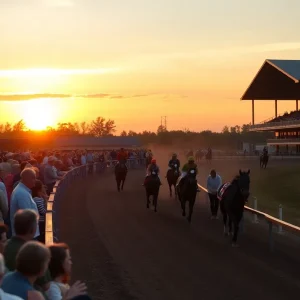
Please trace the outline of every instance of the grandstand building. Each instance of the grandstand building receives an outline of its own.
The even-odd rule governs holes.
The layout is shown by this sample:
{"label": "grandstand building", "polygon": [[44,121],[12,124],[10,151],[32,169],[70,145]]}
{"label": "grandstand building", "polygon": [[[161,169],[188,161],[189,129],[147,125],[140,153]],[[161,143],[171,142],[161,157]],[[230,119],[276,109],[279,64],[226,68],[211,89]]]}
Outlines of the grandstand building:
{"label": "grandstand building", "polygon": [[[252,100],[252,124],[250,127],[250,131],[270,131],[274,132],[274,138],[267,140],[267,145],[276,147],[276,153],[300,154],[300,112],[298,109],[298,101],[300,98],[300,60],[266,60],[242,97],[241,100]],[[264,122],[263,123],[255,124],[255,101],[264,101],[262,100],[274,101],[275,116]],[[295,111],[279,116],[277,112],[277,101],[286,101],[289,100],[295,100]]]}

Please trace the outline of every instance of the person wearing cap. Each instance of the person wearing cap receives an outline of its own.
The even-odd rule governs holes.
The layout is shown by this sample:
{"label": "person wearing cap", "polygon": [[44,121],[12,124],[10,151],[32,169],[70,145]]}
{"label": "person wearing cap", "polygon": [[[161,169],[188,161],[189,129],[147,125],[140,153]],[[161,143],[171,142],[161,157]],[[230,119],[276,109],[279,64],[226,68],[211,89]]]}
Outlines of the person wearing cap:
{"label": "person wearing cap", "polygon": [[211,214],[212,214],[211,219],[217,219],[217,217],[219,206],[219,200],[217,196],[217,192],[220,187],[222,184],[222,180],[220,176],[221,175],[218,175],[214,169],[212,170],[211,170],[210,174],[207,179],[207,185],[208,195],[210,200]]}
{"label": "person wearing cap", "polygon": [[[178,184],[176,185],[182,186],[184,182],[184,179],[189,172],[191,170],[195,170],[195,176],[197,176],[198,172],[198,167],[193,156],[191,156],[188,158],[188,162],[183,166],[181,176],[178,180]],[[197,191],[199,191],[199,189],[197,186]]]}
{"label": "person wearing cap", "polygon": [[54,166],[56,160],[54,156],[50,156],[48,159],[48,163],[46,165],[44,169],[44,182],[47,188],[47,194],[50,195],[57,180],[63,179],[62,178],[62,176],[58,176],[57,172],[55,171]]}
{"label": "person wearing cap", "polygon": [[160,170],[160,169],[156,162],[156,159],[153,158],[151,161],[151,162],[147,168],[147,171],[145,180],[143,185],[145,185],[145,183],[148,177],[154,172],[156,173],[160,183],[161,186],[162,184],[159,176]]}

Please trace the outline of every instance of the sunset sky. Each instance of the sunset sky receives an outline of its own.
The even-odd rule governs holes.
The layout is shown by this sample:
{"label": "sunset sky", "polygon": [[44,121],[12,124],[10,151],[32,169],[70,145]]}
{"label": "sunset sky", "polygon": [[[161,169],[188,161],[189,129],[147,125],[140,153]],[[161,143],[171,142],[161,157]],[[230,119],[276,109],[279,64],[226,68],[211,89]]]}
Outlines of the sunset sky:
{"label": "sunset sky", "polygon": [[[63,121],[89,121],[98,116],[115,119],[118,130],[157,130],[161,116],[168,116],[168,129],[213,130],[220,131],[225,124],[230,125],[249,123],[251,119],[251,103],[239,100],[265,59],[270,58],[300,59],[299,15],[300,0],[253,0],[249,1],[233,0],[83,0],[0,0],[0,123],[24,120],[31,129],[41,129]],[[261,102],[256,105],[256,121],[262,121],[274,115],[273,103]],[[279,113],[296,108],[294,103],[279,102]]]}

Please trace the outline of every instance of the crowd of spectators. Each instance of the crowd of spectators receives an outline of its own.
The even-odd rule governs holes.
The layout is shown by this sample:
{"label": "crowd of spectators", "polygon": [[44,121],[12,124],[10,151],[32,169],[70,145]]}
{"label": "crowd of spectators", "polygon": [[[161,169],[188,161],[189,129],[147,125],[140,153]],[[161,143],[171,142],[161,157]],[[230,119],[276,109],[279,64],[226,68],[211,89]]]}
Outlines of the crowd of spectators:
{"label": "crowd of spectators", "polygon": [[295,121],[300,120],[300,111],[296,110],[297,111],[293,111],[289,113],[286,113],[280,116],[276,117],[268,122],[269,123],[277,122],[288,121]]}
{"label": "crowd of spectators", "polygon": [[[83,165],[91,165],[95,162],[104,162],[118,159],[119,151],[114,150],[108,151],[37,151],[33,152],[27,151],[0,152],[0,299],[47,299],[51,300],[88,298],[87,293],[87,286],[79,280],[69,287],[69,282],[72,264],[69,246],[63,243],[45,246],[45,217],[48,198],[57,180],[62,179],[67,172],[75,167]],[[126,150],[126,157],[135,161],[145,158],[146,150]]]}

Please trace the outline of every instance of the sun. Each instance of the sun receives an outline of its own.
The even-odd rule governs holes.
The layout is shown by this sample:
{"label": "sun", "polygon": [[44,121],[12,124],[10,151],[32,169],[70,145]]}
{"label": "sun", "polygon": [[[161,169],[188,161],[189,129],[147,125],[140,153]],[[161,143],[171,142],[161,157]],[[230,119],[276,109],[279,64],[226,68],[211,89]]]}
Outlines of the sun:
{"label": "sun", "polygon": [[42,99],[37,99],[24,102],[23,119],[27,128],[31,130],[43,130],[50,126],[54,126],[56,123],[57,114],[56,116],[55,106],[51,98],[47,99],[41,98]]}

